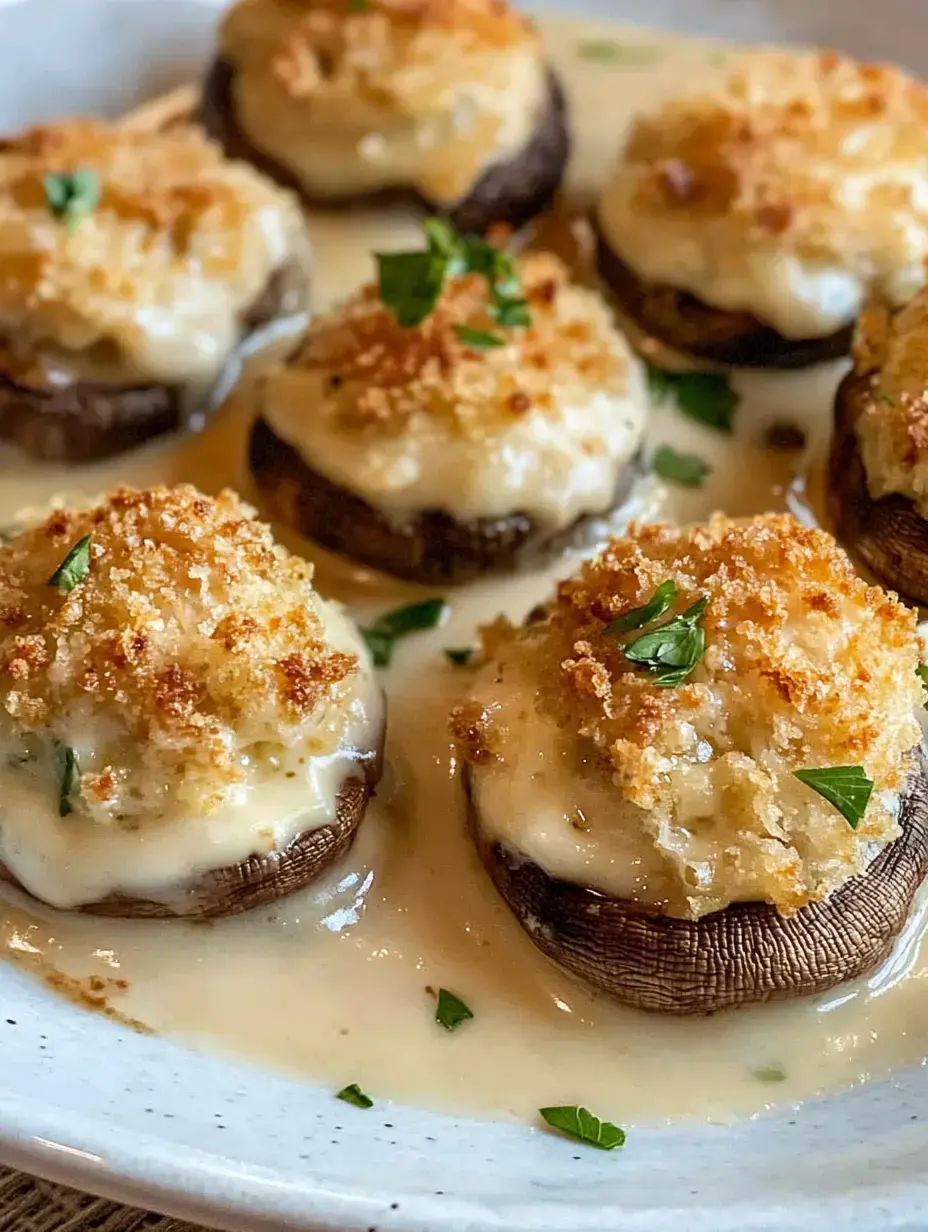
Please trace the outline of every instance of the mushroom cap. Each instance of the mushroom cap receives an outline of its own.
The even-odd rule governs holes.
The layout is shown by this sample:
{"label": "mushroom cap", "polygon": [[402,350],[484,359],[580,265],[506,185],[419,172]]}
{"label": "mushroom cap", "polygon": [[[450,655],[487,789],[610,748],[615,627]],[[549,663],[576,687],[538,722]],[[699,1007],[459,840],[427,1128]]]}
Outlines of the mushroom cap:
{"label": "mushroom cap", "polygon": [[920,749],[902,796],[899,837],[879,854],[865,873],[847,882],[825,901],[810,903],[786,919],[766,903],[738,903],[694,921],[677,919],[581,885],[553,878],[536,864],[486,836],[469,790],[470,768],[465,768],[470,824],[481,858],[498,890],[536,946],[550,958],[591,985],[637,1009],[681,1015],[705,1014],[736,1006],[821,993],[841,983],[868,975],[886,959],[906,920],[917,889],[928,872],[928,763]]}

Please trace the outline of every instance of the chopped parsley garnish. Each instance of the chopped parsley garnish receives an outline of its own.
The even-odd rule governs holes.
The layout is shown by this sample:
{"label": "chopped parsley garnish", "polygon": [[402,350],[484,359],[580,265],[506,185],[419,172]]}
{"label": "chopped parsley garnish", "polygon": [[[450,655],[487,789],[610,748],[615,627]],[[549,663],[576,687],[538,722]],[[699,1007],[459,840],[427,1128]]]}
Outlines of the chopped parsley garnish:
{"label": "chopped parsley garnish", "polygon": [[433,628],[439,624],[446,610],[446,604],[443,598],[433,598],[396,609],[382,616],[371,626],[361,631],[377,667],[389,667],[396,641],[412,633]]}
{"label": "chopped parsley garnish", "polygon": [[861,766],[843,766],[795,771],[794,776],[836,807],[852,828],[856,830],[865,813],[874,785]]}
{"label": "chopped parsley garnish", "polygon": [[758,1081],[766,1083],[777,1083],[785,1081],[787,1077],[786,1071],[779,1065],[770,1065],[757,1068],[753,1071],[753,1075]]}
{"label": "chopped parsley garnish", "polygon": [[[515,264],[509,255],[480,238],[462,236],[446,221],[431,217],[423,224],[428,246],[425,251],[377,254],[379,296],[401,326],[412,329],[431,315],[448,278],[468,273],[483,276],[489,285],[491,296],[488,313],[501,327],[527,326],[530,322],[527,300],[523,298]],[[472,345],[484,348],[503,344],[495,335],[459,326],[457,332],[466,331],[472,337],[462,339]]]}
{"label": "chopped parsley garnish", "polygon": [[62,594],[67,594],[88,576],[90,568],[90,547],[92,535],[88,534],[78,541],[75,545],[67,554],[61,564],[50,578],[48,584],[57,587]]}
{"label": "chopped parsley garnish", "polygon": [[96,209],[101,196],[101,183],[96,173],[86,168],[80,168],[72,172],[45,175],[42,180],[48,206],[55,217],[66,221],[68,232],[76,230],[82,220]]}
{"label": "chopped parsley garnish", "polygon": [[349,0],[349,12],[365,12],[370,10],[371,6],[371,0]]}
{"label": "chopped parsley garnish", "polygon": [[658,46],[643,44],[626,44],[607,39],[582,40],[576,47],[577,54],[583,59],[603,64],[644,65],[653,63],[659,56],[660,50]]}
{"label": "chopped parsley garnish", "polygon": [[435,1017],[435,1021],[449,1032],[454,1030],[464,1022],[474,1017],[473,1013],[465,1003],[443,987],[439,990]]}
{"label": "chopped parsley garnish", "polygon": [[474,349],[483,350],[501,347],[505,345],[505,340],[492,333],[475,329],[465,325],[456,325],[453,330],[461,342]]}
{"label": "chopped parsley garnish", "polygon": [[657,587],[650,600],[644,605],[632,609],[612,621],[605,629],[606,634],[613,635],[639,628],[663,615],[672,604],[677,595],[677,586],[671,578]]}
{"label": "chopped parsley garnish", "polygon": [[876,397],[887,406],[895,408],[896,404],[895,400],[883,387],[878,387],[876,391]]}
{"label": "chopped parsley garnish", "polygon": [[711,468],[696,455],[683,453],[679,453],[670,446],[661,446],[655,452],[653,459],[653,469],[660,477],[686,487],[702,487],[707,477],[711,472]]}
{"label": "chopped parsley garnish", "polygon": [[577,1106],[560,1106],[539,1109],[540,1115],[549,1126],[577,1141],[608,1151],[625,1145],[626,1135],[622,1129],[608,1121],[602,1121],[585,1108]]}
{"label": "chopped parsley garnish", "polygon": [[916,669],[916,673],[924,685],[928,686],[928,663],[921,663]]}
{"label": "chopped parsley garnish", "polygon": [[668,371],[648,364],[648,382],[652,396],[656,401],[672,397],[680,410],[689,417],[708,426],[728,433],[732,432],[734,411],[740,399],[732,389],[726,376],[713,373],[679,373]]}
{"label": "chopped parsley garnish", "polygon": [[703,596],[680,615],[645,633],[622,648],[626,658],[637,666],[645,667],[654,677],[654,683],[661,687],[677,687],[690,675],[702,658],[705,651],[705,631],[698,621],[710,603],[710,596]]}
{"label": "chopped parsley garnish", "polygon": [[78,778],[79,772],[78,758],[74,749],[69,746],[57,745],[61,761],[59,793],[59,816],[64,817],[72,813],[71,796]]}
{"label": "chopped parsley garnish", "polygon": [[374,1106],[374,1101],[366,1094],[361,1089],[357,1083],[351,1083],[337,1093],[336,1098],[361,1109],[368,1109]]}
{"label": "chopped parsley garnish", "polygon": [[473,656],[474,651],[472,647],[464,647],[460,648],[445,648],[444,653],[447,660],[455,666],[463,666],[469,663]]}

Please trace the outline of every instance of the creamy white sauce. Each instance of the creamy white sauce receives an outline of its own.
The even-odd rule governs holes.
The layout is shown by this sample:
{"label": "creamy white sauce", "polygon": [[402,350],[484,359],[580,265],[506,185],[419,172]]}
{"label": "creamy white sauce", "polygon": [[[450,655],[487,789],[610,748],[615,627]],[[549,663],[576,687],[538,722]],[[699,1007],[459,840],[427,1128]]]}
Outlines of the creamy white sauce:
{"label": "creamy white sauce", "polygon": [[[174,814],[138,820],[133,825],[107,825],[87,819],[78,809],[62,818],[59,813],[57,791],[46,764],[17,764],[20,747],[4,748],[0,763],[0,860],[33,895],[54,907],[69,908],[94,903],[117,891],[168,903],[180,899],[199,876],[255,855],[285,848],[297,835],[329,824],[335,818],[337,793],[363,757],[370,755],[382,722],[382,699],[364,645],[346,618],[333,604],[319,604],[327,639],[334,648],[359,655],[361,667],[337,702],[321,715],[312,732],[299,742],[260,757],[252,750],[241,751],[247,777],[231,798],[213,812],[194,819]],[[79,762],[88,752],[92,732],[74,736]]]}
{"label": "creamy white sauce", "polygon": [[538,408],[512,420],[504,430],[485,436],[466,436],[437,416],[423,416],[394,436],[348,433],[329,417],[313,412],[324,399],[324,374],[302,370],[282,370],[272,375],[262,390],[261,411],[277,435],[294,447],[312,468],[399,520],[413,512],[441,510],[461,521],[526,513],[542,531],[555,531],[571,525],[581,515],[606,512],[612,505],[620,475],[641,445],[647,411],[647,395],[642,367],[633,361],[629,367],[626,396],[576,390],[583,400],[574,402],[571,391],[555,391],[558,407],[550,412]]}
{"label": "creamy white sauce", "polygon": [[[125,978],[130,987],[113,1000],[114,1007],[198,1048],[252,1058],[337,1088],[355,1080],[380,1100],[394,1097],[456,1111],[476,1109],[498,1117],[530,1118],[541,1104],[587,1102],[623,1123],[682,1116],[719,1120],[863,1081],[924,1059],[928,1034],[928,954],[923,950],[924,904],[910,922],[892,963],[870,980],[819,998],[684,1021],[648,1017],[594,996],[547,962],[523,935],[480,867],[466,833],[457,764],[445,720],[470,675],[444,662],[443,648],[471,644],[475,626],[502,610],[519,619],[577,564],[571,556],[550,570],[469,586],[451,594],[448,622],[398,645],[394,668],[384,674],[389,706],[388,772],[353,852],[322,886],[270,909],[204,929],[182,924],[91,920],[37,909],[13,898],[0,905],[0,942],[12,959],[74,975]],[[734,382],[743,396],[732,437],[710,431],[664,404],[652,415],[649,440],[697,453],[714,468],[703,490],[647,488],[629,514],[694,520],[719,507],[734,516],[790,506],[806,520],[822,519],[820,457],[829,432],[830,403],[843,363],[808,372],[744,376]],[[547,37],[574,99],[578,140],[572,190],[588,201],[615,154],[623,116],[707,70],[705,44],[661,42],[659,36],[618,26],[556,22]],[[249,399],[236,397],[200,436],[160,442],[108,465],[83,468],[31,467],[10,452],[0,453],[0,526],[19,508],[67,490],[100,491],[116,481],[192,480],[212,491],[228,483],[255,497],[243,463]],[[372,274],[370,250],[415,245],[420,233],[414,218],[393,214],[312,217],[311,228],[319,257],[318,294],[324,306]],[[421,597],[424,592],[348,568],[286,533],[283,540],[315,558],[319,590],[344,601],[359,619]],[[451,988],[471,1006],[476,1017],[451,1037],[436,1027],[428,986]],[[635,63],[602,64],[575,56],[577,41],[603,39],[652,48]],[[808,456],[763,449],[764,432],[776,422],[800,424],[809,436]],[[784,1081],[762,1082],[755,1071],[782,1065]]]}

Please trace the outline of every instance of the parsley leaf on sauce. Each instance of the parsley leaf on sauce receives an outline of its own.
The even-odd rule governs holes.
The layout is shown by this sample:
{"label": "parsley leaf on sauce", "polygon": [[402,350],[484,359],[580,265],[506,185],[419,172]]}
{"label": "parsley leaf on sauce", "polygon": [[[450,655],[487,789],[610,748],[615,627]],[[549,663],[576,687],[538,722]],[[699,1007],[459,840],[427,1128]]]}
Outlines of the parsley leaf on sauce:
{"label": "parsley leaf on sauce", "polygon": [[695,373],[680,373],[668,371],[648,364],[648,382],[653,400],[673,399],[680,410],[689,417],[705,425],[727,433],[732,432],[734,411],[739,401],[738,395],[732,390],[727,377],[721,374],[699,372]]}
{"label": "parsley leaf on sauce", "polygon": [[785,1081],[787,1077],[786,1071],[779,1065],[768,1065],[757,1068],[753,1071],[753,1075],[758,1081],[766,1083],[777,1083]]}
{"label": "parsley leaf on sauce", "polygon": [[90,548],[92,536],[88,534],[78,541],[75,545],[67,554],[61,564],[50,577],[48,584],[57,587],[62,594],[70,593],[75,587],[88,576],[90,568]]}
{"label": "parsley leaf on sauce", "polygon": [[916,669],[916,673],[924,685],[928,686],[928,663],[921,663]]}
{"label": "parsley leaf on sauce", "polygon": [[463,344],[477,350],[483,350],[501,347],[505,345],[505,340],[492,333],[475,329],[465,325],[454,325],[454,332]]}
{"label": "parsley leaf on sauce", "polygon": [[83,219],[94,211],[99,203],[102,191],[100,179],[96,173],[86,168],[79,168],[72,172],[45,175],[42,181],[47,202],[52,213],[57,218],[65,221],[69,232],[75,231]]}
{"label": "parsley leaf on sauce", "polygon": [[711,472],[711,468],[696,455],[683,453],[679,453],[671,447],[665,445],[658,448],[655,452],[652,463],[654,471],[662,478],[686,487],[702,487],[707,477]]}
{"label": "parsley leaf on sauce", "polygon": [[437,627],[447,608],[444,598],[433,598],[396,609],[383,615],[371,626],[361,631],[376,667],[389,667],[396,641],[412,633]]}
{"label": "parsley leaf on sauce", "polygon": [[602,1150],[612,1150],[625,1144],[626,1136],[625,1131],[608,1121],[602,1121],[585,1108],[577,1106],[542,1107],[539,1111],[541,1116],[548,1125],[576,1141],[590,1145]]}
{"label": "parsley leaf on sauce", "polygon": [[851,827],[856,830],[865,813],[874,785],[861,766],[843,766],[794,771],[794,776],[836,807]]}
{"label": "parsley leaf on sauce", "polygon": [[374,1101],[366,1094],[361,1089],[357,1083],[351,1083],[337,1093],[336,1098],[361,1109],[368,1109],[374,1106]]}
{"label": "parsley leaf on sauce", "polygon": [[464,1022],[474,1017],[473,1013],[465,1003],[446,989],[441,988],[438,993],[438,999],[435,1017],[435,1021],[449,1032],[454,1030]]}

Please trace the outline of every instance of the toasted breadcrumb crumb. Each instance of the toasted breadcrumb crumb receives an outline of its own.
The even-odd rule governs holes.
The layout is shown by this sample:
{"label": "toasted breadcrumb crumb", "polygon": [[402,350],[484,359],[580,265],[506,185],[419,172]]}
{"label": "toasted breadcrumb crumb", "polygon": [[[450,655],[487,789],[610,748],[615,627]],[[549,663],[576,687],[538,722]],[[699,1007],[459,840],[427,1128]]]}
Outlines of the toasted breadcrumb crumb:
{"label": "toasted breadcrumb crumb", "polygon": [[[0,736],[5,749],[37,750],[46,758],[56,743],[77,749],[81,775],[75,806],[97,821],[122,823],[179,810],[192,817],[212,811],[247,781],[249,764],[319,735],[359,666],[356,656],[331,649],[311,582],[311,567],[275,544],[270,532],[230,490],[209,498],[190,486],[140,491],[121,487],[91,509],[55,511],[45,522],[0,545]],[[70,549],[85,535],[91,535],[89,572],[65,595],[48,582]]]}
{"label": "toasted breadcrumb crumb", "polygon": [[[718,516],[688,531],[659,524],[630,532],[560,585],[548,610],[519,628],[502,619],[482,630],[487,664],[465,702],[453,713],[452,726],[462,757],[480,772],[506,773],[507,730],[519,717],[497,704],[495,684],[513,676],[526,681],[528,704],[557,728],[575,774],[598,776],[614,803],[603,824],[636,824],[644,846],[660,854],[675,888],[663,906],[673,914],[695,917],[744,899],[772,902],[784,915],[825,896],[864,868],[876,850],[897,835],[897,801],[922,732],[912,712],[925,698],[915,670],[921,657],[915,615],[892,595],[862,582],[831,537],[780,514],[743,521]],[[705,655],[689,679],[677,688],[661,688],[622,654],[623,638],[605,633],[608,622],[649,599],[668,578],[677,584],[676,612],[707,595]],[[860,764],[876,785],[865,817],[855,832],[835,808],[793,778],[794,769]]]}

